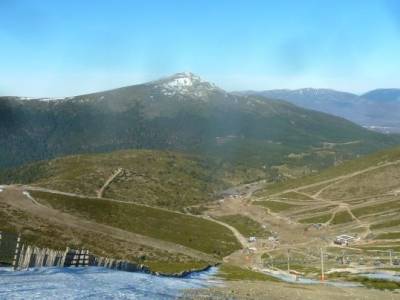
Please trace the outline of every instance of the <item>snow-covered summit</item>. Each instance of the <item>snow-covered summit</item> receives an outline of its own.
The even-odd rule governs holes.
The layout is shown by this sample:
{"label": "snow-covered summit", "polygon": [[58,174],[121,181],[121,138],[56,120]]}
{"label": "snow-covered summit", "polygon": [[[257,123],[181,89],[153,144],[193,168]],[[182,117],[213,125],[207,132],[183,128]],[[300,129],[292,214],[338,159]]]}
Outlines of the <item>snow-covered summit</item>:
{"label": "snow-covered summit", "polygon": [[183,72],[181,73],[177,73],[171,76],[166,77],[156,81],[151,82],[148,84],[160,89],[163,94],[169,96],[180,95],[198,97],[202,97],[206,96],[210,93],[215,92],[225,92],[214,84],[203,80],[199,76],[189,72]]}
{"label": "snow-covered summit", "polygon": [[192,73],[188,72],[183,72],[185,73],[178,73],[176,74],[160,80],[163,81],[166,86],[173,87],[180,87],[180,88],[184,87],[188,87],[192,86],[197,83],[202,83],[203,81],[200,77]]}

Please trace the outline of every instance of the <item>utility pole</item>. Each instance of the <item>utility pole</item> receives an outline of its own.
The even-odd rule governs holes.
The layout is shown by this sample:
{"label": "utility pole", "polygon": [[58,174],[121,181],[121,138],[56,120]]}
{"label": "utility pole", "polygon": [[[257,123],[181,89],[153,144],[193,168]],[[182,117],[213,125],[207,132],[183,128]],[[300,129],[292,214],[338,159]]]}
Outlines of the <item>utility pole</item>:
{"label": "utility pole", "polygon": [[341,262],[343,266],[345,262],[345,252],[346,251],[342,250],[342,253]]}
{"label": "utility pole", "polygon": [[322,248],[320,249],[321,255],[321,281],[324,281],[325,277],[324,279],[325,276],[324,275],[324,263],[323,250]]}
{"label": "utility pole", "polygon": [[288,249],[287,252],[287,262],[288,272],[290,275],[290,249]]}
{"label": "utility pole", "polygon": [[393,266],[392,255],[392,251],[394,250],[389,250],[390,262],[390,266]]}

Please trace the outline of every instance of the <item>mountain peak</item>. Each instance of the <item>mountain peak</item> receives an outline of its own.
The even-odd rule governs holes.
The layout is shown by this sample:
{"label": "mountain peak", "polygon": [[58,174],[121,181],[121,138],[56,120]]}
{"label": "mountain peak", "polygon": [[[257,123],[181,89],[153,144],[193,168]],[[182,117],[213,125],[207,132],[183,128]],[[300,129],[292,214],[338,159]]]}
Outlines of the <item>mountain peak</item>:
{"label": "mountain peak", "polygon": [[200,77],[190,72],[180,72],[182,73],[177,73],[171,76],[161,79],[161,81],[165,81],[165,83],[172,87],[187,87],[195,85],[193,84],[198,84],[204,82]]}
{"label": "mountain peak", "polygon": [[149,85],[159,88],[164,95],[171,96],[178,94],[179,95],[198,97],[204,97],[214,92],[224,92],[222,89],[218,88],[215,84],[205,81],[199,76],[190,72],[180,72],[167,77],[162,78],[156,81],[150,82]]}

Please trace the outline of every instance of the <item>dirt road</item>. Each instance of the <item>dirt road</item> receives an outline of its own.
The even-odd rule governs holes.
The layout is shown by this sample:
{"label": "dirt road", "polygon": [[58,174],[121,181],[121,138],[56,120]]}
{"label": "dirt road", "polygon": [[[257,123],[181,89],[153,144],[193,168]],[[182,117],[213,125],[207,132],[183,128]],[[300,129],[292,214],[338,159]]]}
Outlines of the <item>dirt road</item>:
{"label": "dirt road", "polygon": [[[332,183],[332,185],[336,184],[343,180],[347,179],[375,170],[385,167],[400,164],[400,160],[390,162],[375,166],[371,167],[351,173],[333,178],[316,182],[316,183],[309,184],[294,188],[289,189],[276,193],[270,195],[267,197],[273,197],[277,196],[291,192],[296,192],[309,188],[315,187],[323,184]],[[319,197],[317,196],[327,188],[328,187],[324,187],[313,196]]]}
{"label": "dirt road", "polygon": [[71,228],[90,233],[95,235],[98,234],[105,234],[121,240],[133,241],[138,244],[165,251],[181,253],[194,258],[206,261],[217,261],[214,257],[193,249],[173,243],[153,238],[130,232],[88,220],[79,218],[69,214],[54,209],[44,205],[38,205],[38,203],[27,196],[25,189],[16,187],[5,187],[0,195],[0,202],[5,203],[11,207],[46,220],[51,224],[56,224],[67,228]]}
{"label": "dirt road", "polygon": [[98,198],[102,198],[106,189],[115,179],[117,177],[121,174],[122,174],[123,170],[122,168],[118,168],[106,181],[102,187],[97,192],[97,196]]}
{"label": "dirt road", "polygon": [[236,238],[240,243],[242,247],[243,248],[247,248],[248,246],[249,245],[247,240],[237,229],[230,225],[226,223],[215,219],[210,217],[211,216],[204,216],[203,218],[207,220],[209,220],[219,224],[227,228],[232,231],[232,232]]}
{"label": "dirt road", "polygon": [[[188,215],[197,218],[207,219],[209,221],[216,223],[225,227],[229,229],[244,248],[248,247],[247,239],[242,235],[240,233],[237,229],[224,222],[217,220],[209,216],[194,215],[189,213],[184,213],[173,211],[163,208],[156,208],[158,209],[174,213]],[[65,192],[62,192],[45,188],[28,186],[9,186],[8,189],[21,189],[29,191],[37,191],[74,197],[89,199],[100,199],[96,197],[85,196],[77,194]],[[106,198],[101,198],[102,200],[133,205],[139,205],[141,206],[152,207],[147,205],[134,203],[128,201],[118,200]]]}

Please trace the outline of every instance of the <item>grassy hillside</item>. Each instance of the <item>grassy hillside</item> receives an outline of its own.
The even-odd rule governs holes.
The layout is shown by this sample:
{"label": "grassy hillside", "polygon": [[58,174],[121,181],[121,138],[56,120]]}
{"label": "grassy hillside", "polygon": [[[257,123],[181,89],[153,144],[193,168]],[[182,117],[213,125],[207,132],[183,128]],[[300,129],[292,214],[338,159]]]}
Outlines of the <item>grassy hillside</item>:
{"label": "grassy hillside", "polygon": [[68,247],[75,249],[84,248],[97,255],[130,261],[149,266],[154,271],[165,272],[169,273],[204,267],[208,264],[218,262],[223,257],[240,248],[240,244],[229,229],[213,221],[163,209],[112,200],[69,196],[45,192],[33,191],[28,192],[35,200],[26,196],[26,190],[18,187],[8,187],[0,193],[0,231],[21,233],[23,242],[40,247],[48,247],[54,249],[64,249]]}
{"label": "grassy hillside", "polygon": [[52,222],[45,217],[39,217],[28,212],[6,204],[0,200],[0,231],[15,233],[21,233],[23,242],[40,247],[63,250],[67,247],[74,249],[90,249],[91,253],[102,256],[126,260],[151,267],[153,271],[168,272],[172,273],[195,268],[200,268],[205,266],[211,262],[180,253],[144,245],[135,240],[127,239],[122,239],[106,232],[96,231],[95,233],[90,230],[78,229],[70,224],[60,224]]}
{"label": "grassy hillside", "polygon": [[[321,249],[324,255],[324,265],[325,271],[346,267],[380,269],[392,268],[398,271],[398,264],[391,264],[390,257],[397,259],[400,255],[400,148],[395,148],[347,162],[314,175],[267,186],[248,198],[229,199],[212,207],[208,213],[215,216],[224,215],[226,221],[243,233],[242,225],[249,225],[241,221],[241,217],[235,218],[236,214],[250,216],[256,221],[265,226],[279,242],[271,242],[267,239],[258,238],[254,244],[265,266],[287,269],[288,265],[288,255],[290,255],[290,269],[303,272],[309,277],[318,278],[321,273]],[[250,260],[259,257],[245,253],[241,260],[235,258],[235,262],[239,261],[239,265],[256,265]],[[335,241],[340,234],[354,237],[348,245],[338,245]],[[328,281],[332,275],[328,272]]]}
{"label": "grassy hillside", "polygon": [[[5,184],[17,183],[34,185],[51,189],[90,196],[95,196],[111,175],[118,169],[123,170],[104,190],[103,197],[117,199],[180,210],[185,207],[205,203],[214,199],[218,192],[228,187],[265,178],[272,181],[279,181],[288,177],[301,177],[301,179],[288,181],[268,187],[267,192],[260,192],[259,196],[283,190],[295,185],[311,183],[341,175],[354,170],[380,163],[384,160],[390,161],[400,156],[396,150],[389,150],[354,161],[348,162],[313,176],[303,177],[312,170],[325,168],[329,165],[335,146],[329,146],[331,152],[325,155],[328,146],[300,155],[289,154],[279,167],[265,168],[258,169],[250,167],[251,159],[245,164],[232,165],[223,160],[210,156],[191,155],[169,151],[143,150],[125,150],[99,154],[91,154],[68,156],[47,161],[33,163],[17,168],[0,171],[0,183]],[[279,162],[279,158],[272,155],[269,159],[271,165]],[[232,146],[231,150],[225,152],[227,156],[231,155],[235,148],[232,141],[227,143]],[[263,156],[272,154],[268,149],[264,149]],[[245,152],[237,152],[238,157],[246,157]],[[270,145],[279,149],[284,146],[276,145]]]}
{"label": "grassy hillside", "polygon": [[[324,170],[317,174],[283,182],[269,186],[265,190],[257,192],[259,196],[267,195],[281,192],[281,191],[306,185],[315,184],[341,176],[368,168],[380,165],[389,162],[400,160],[400,148],[394,148],[381,151],[375,153],[358,159],[347,161],[335,167]],[[325,183],[322,183],[314,188],[307,189],[310,191],[322,189]]]}
{"label": "grassy hillside", "polygon": [[222,257],[227,255],[235,250],[239,249],[239,245],[236,239],[230,230],[214,222],[203,219],[169,211],[140,205],[123,203],[99,199],[73,197],[40,192],[32,192],[33,197],[43,203],[47,204],[58,210],[70,213],[84,219],[92,220],[98,223],[107,225],[143,235],[171,242],[195,249],[205,253],[214,255],[218,257]]}
{"label": "grassy hillside", "polygon": [[[250,162],[233,166],[220,159],[210,156],[188,155],[188,154],[169,151],[143,150],[122,150],[109,153],[76,155],[32,163],[21,167],[0,171],[0,183],[5,184],[28,184],[71,193],[91,196],[95,196],[108,179],[118,168],[123,170],[104,190],[103,197],[181,210],[185,207],[205,203],[214,199],[216,194],[226,188],[235,185],[267,178],[271,180],[279,180],[288,173],[296,173],[297,167],[301,170],[326,167],[331,159],[321,156],[320,162],[326,159],[327,165],[316,165],[317,158],[314,162],[308,161],[315,156],[320,156],[320,150],[316,149],[304,158],[288,158],[284,167],[271,170],[253,168],[249,166]],[[268,158],[271,164],[278,163],[278,159],[272,156]],[[236,155],[245,157],[245,153],[240,152]],[[304,172],[298,172],[297,176],[302,176]],[[266,149],[264,155],[271,152]],[[236,148],[232,145],[231,151]],[[225,153],[228,157],[231,152]]]}
{"label": "grassy hillside", "polygon": [[246,237],[252,237],[250,236],[261,237],[265,237],[268,233],[269,235],[269,231],[263,228],[262,225],[255,221],[245,216],[237,214],[238,215],[228,215],[217,217],[215,218],[226,223],[232,226],[237,229],[240,233]]}
{"label": "grassy hillside", "polygon": [[[274,210],[280,214],[299,223],[308,225],[320,223],[332,233],[341,234],[345,233],[360,237],[360,241],[356,245],[352,245],[353,248],[376,250],[400,249],[400,239],[398,233],[400,229],[400,147],[390,150],[382,151],[326,170],[316,175],[302,178],[275,185],[271,185],[256,195],[257,199],[253,204],[272,205],[279,204],[279,210]],[[297,209],[292,209],[297,204]]]}
{"label": "grassy hillside", "polygon": [[119,167],[123,172],[115,178],[104,192],[104,197],[177,209],[213,200],[215,193],[236,182],[245,181],[257,178],[255,172],[238,168],[232,173],[223,165],[214,160],[174,152],[142,150],[128,150],[103,154],[81,155],[71,156],[30,164],[26,166],[0,173],[0,183],[19,183],[35,185],[61,191],[91,196],[96,196],[96,192],[102,187],[107,180]]}

